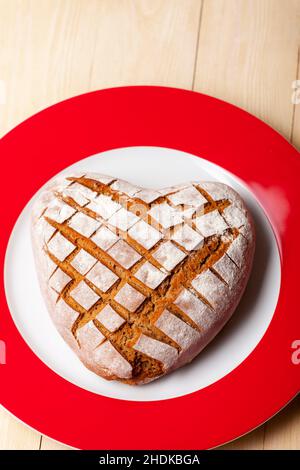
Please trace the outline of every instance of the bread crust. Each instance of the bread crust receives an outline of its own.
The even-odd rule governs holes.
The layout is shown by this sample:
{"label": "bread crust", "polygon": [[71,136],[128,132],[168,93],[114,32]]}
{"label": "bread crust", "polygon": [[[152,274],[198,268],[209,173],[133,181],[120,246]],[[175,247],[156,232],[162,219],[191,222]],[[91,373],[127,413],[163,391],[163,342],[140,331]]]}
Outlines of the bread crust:
{"label": "bread crust", "polygon": [[[34,205],[32,216],[32,240],[34,256],[41,290],[51,317],[59,333],[88,369],[107,380],[118,380],[132,385],[148,383],[192,361],[218,333],[232,316],[244,292],[251,270],[255,246],[255,232],[253,220],[241,197],[230,187],[220,183],[198,181],[162,190],[144,190],[116,178],[97,174],[72,174],[69,179],[61,178],[48,184]],[[133,213],[136,204],[144,207],[154,226],[153,232],[141,242],[139,229],[134,229],[142,217]],[[118,224],[113,234],[118,238],[110,248],[102,249],[107,239],[98,232],[101,227],[111,227],[112,222]],[[132,234],[128,243],[138,255],[131,252],[124,257],[124,247],[117,249],[125,234]],[[154,230],[164,234],[151,248],[146,248],[150,238],[155,237]],[[129,228],[124,225],[122,210],[124,206],[132,219]],[[91,223],[91,235],[88,222],[73,217],[79,213],[96,220]],[[97,265],[101,261],[102,270],[97,278],[96,264],[91,269],[92,257]],[[53,240],[60,234],[69,239],[66,244]],[[170,207],[173,211],[173,226],[167,227]],[[175,237],[180,227],[187,231],[180,239]],[[123,267],[135,257],[137,261],[131,267]],[[197,235],[202,242],[191,249],[192,244],[198,242]],[[187,217],[178,221],[184,210]],[[112,218],[116,214],[120,215],[118,222]],[[86,274],[76,272],[89,268]],[[109,199],[98,200],[103,195]]]}

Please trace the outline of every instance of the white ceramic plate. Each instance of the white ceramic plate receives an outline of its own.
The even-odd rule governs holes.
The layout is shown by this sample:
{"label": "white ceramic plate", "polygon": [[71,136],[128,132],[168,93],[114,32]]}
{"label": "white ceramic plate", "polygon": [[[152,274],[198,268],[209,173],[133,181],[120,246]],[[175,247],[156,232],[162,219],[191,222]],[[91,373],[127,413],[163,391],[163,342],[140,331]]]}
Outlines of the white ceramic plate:
{"label": "white ceramic plate", "polygon": [[18,219],[11,236],[7,252],[5,266],[5,288],[11,314],[22,336],[36,355],[54,371],[69,381],[85,389],[98,394],[119,399],[141,401],[160,400],[184,395],[193,392],[209,385],[223,377],[235,368],[250,354],[261,339],[271,321],[277,302],[280,286],[280,259],[274,234],[266,216],[259,204],[247,187],[233,175],[218,166],[198,157],[170,149],[154,147],[129,147],[110,151],[81,160],[61,173],[67,174],[76,171],[94,171],[119,177],[141,186],[158,188],[177,184],[191,180],[214,180],[229,184],[244,198],[256,222],[257,236],[257,249],[254,261],[253,273],[241,302],[229,323],[204,351],[190,364],[161,379],[144,386],[134,387],[115,382],[108,382],[87,370],[58,334],[50,318],[40,292],[34,265],[30,236],[30,211],[36,195],[26,206]]}

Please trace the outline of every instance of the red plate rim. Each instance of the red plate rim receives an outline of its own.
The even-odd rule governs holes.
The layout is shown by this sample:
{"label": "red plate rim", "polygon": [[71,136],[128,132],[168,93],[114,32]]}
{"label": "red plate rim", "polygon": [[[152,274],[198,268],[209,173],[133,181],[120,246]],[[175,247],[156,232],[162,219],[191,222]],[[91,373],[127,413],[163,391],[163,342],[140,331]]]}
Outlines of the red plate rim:
{"label": "red plate rim", "polygon": [[[59,103],[35,115],[18,126],[0,140],[0,152],[5,170],[0,189],[2,202],[14,191],[16,196],[11,202],[2,221],[0,257],[3,266],[9,236],[21,211],[33,194],[51,177],[66,167],[88,156],[115,148],[135,146],[155,146],[172,148],[200,156],[229,170],[245,182],[256,193],[256,188],[250,184],[258,181],[262,188],[275,188],[280,191],[289,208],[284,225],[276,215],[272,201],[272,192],[266,192],[263,204],[268,209],[281,251],[282,280],[278,304],[269,328],[253,352],[233,371],[208,387],[182,397],[152,402],[125,401],[96,395],[66,381],[51,370],[36,356],[22,338],[13,321],[5,299],[2,268],[1,273],[1,296],[0,337],[7,345],[7,364],[0,366],[1,380],[1,402],[5,408],[34,429],[56,440],[81,449],[206,449],[222,444],[248,432],[264,422],[278,411],[300,391],[299,369],[292,361],[293,346],[299,327],[297,273],[300,260],[300,252],[295,249],[299,228],[299,189],[300,160],[297,150],[275,131],[251,115],[227,103],[202,94],[173,88],[140,86],[108,89],[84,94]],[[121,415],[121,427],[116,425]]]}

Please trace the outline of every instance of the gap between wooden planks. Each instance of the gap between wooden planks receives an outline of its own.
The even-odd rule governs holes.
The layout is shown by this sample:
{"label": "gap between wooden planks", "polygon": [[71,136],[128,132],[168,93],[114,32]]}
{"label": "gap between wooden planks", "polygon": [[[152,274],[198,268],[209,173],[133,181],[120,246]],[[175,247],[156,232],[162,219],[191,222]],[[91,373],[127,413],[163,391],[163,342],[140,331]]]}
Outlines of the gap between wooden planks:
{"label": "gap between wooden planks", "polygon": [[[299,78],[300,4],[297,0],[176,0],[50,0],[0,0],[0,131],[2,135],[29,116],[49,105],[74,95],[106,87],[142,84],[173,86],[200,91],[231,102],[249,111],[270,124],[296,145],[300,147],[300,106],[292,103],[292,82]],[[276,417],[257,430],[223,447],[229,449],[300,448],[300,399],[298,398]],[[0,449],[60,449],[67,448],[29,429],[1,409],[0,414]]]}

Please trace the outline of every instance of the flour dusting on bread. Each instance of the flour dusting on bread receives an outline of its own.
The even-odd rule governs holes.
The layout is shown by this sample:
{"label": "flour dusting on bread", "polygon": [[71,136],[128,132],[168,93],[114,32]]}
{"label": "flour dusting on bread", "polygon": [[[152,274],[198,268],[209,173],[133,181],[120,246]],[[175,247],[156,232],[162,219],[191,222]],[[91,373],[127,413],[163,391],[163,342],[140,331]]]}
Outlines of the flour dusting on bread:
{"label": "flour dusting on bread", "polygon": [[129,384],[143,384],[156,379],[191,361],[216,335],[232,315],[243,293],[251,270],[255,241],[255,234],[252,219],[241,197],[230,187],[221,183],[196,181],[163,189],[144,189],[112,176],[90,173],[83,173],[61,178],[49,184],[34,206],[32,227],[33,247],[41,288],[50,314],[59,332],[89,369],[107,379],[119,380]]}

